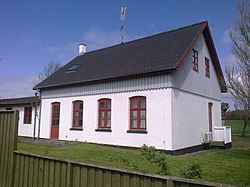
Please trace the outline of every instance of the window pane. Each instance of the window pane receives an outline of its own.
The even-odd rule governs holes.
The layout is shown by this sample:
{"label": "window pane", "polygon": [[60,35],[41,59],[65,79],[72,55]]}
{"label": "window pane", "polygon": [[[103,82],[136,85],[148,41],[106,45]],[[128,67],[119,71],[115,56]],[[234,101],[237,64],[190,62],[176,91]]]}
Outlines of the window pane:
{"label": "window pane", "polygon": [[104,112],[100,112],[100,119],[104,119]]}
{"label": "window pane", "polygon": [[106,108],[109,109],[111,109],[111,101],[109,99],[106,104]]}
{"label": "window pane", "polygon": [[140,117],[141,119],[145,119],[146,117],[146,111],[140,111]]}
{"label": "window pane", "polygon": [[77,118],[79,113],[78,112],[74,112],[74,119],[76,117]]}
{"label": "window pane", "polygon": [[137,119],[137,111],[132,111],[132,119]]}
{"label": "window pane", "polygon": [[83,122],[80,118],[79,122],[79,126],[82,126],[82,122]]}
{"label": "window pane", "polygon": [[83,110],[83,102],[81,102],[80,105],[80,109]]}
{"label": "window pane", "polygon": [[140,101],[140,108],[145,108],[146,107],[146,103],[145,99],[144,99]]}
{"label": "window pane", "polygon": [[111,126],[111,120],[107,120],[107,127],[110,128]]}
{"label": "window pane", "polygon": [[52,124],[54,125],[58,125],[59,124],[59,120],[53,120]]}
{"label": "window pane", "polygon": [[132,108],[137,108],[137,100],[132,100]]}
{"label": "window pane", "polygon": [[104,120],[100,120],[100,127],[104,127]]}
{"label": "window pane", "polygon": [[79,110],[79,106],[78,108],[79,104],[80,103],[74,103],[74,110]]}
{"label": "window pane", "polygon": [[106,118],[109,119],[111,118],[111,113],[112,112],[108,111],[107,111],[106,115],[107,113]]}
{"label": "window pane", "polygon": [[83,113],[81,112],[79,112],[79,118],[82,119],[83,117]]}
{"label": "window pane", "polygon": [[145,121],[146,120],[140,120],[140,128],[145,128],[146,125],[144,124],[146,124]]}
{"label": "window pane", "polygon": [[104,102],[100,102],[99,107],[100,105],[100,109],[104,109],[105,107],[104,108],[105,104]]}
{"label": "window pane", "polygon": [[132,128],[137,128],[137,120],[132,120]]}
{"label": "window pane", "polygon": [[75,119],[73,121],[73,126],[78,126],[77,120],[78,121],[79,120]]}

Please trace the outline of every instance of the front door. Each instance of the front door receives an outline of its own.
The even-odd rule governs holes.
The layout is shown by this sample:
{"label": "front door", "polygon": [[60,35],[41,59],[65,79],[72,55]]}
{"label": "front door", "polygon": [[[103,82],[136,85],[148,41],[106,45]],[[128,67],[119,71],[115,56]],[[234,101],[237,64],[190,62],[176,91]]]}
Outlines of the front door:
{"label": "front door", "polygon": [[209,102],[208,105],[208,110],[209,124],[209,132],[212,132],[212,109],[213,103]]}
{"label": "front door", "polygon": [[54,102],[56,103],[52,103],[52,110],[51,125],[51,138],[54,139],[58,139],[59,135],[59,129],[60,113],[60,103],[58,102]]}

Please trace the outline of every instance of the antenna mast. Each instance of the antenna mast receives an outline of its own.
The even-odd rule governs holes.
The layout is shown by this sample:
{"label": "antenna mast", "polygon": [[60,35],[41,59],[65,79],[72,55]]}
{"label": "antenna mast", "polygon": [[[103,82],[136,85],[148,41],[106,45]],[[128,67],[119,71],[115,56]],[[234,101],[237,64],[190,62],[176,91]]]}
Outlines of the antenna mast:
{"label": "antenna mast", "polygon": [[121,7],[121,29],[120,27],[121,35],[121,43],[123,43],[123,32],[124,28],[123,30],[124,26],[124,23],[126,12],[127,7],[124,5]]}

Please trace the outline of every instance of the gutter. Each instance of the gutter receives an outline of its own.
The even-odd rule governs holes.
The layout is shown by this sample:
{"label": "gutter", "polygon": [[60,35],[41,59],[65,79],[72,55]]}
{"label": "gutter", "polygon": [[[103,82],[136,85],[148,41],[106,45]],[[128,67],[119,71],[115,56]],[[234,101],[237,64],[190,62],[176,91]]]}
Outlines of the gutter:
{"label": "gutter", "polygon": [[31,103],[32,105],[35,109],[35,113],[34,124],[33,135],[33,139],[35,139],[36,126],[37,112],[37,106],[36,108],[35,103]]}

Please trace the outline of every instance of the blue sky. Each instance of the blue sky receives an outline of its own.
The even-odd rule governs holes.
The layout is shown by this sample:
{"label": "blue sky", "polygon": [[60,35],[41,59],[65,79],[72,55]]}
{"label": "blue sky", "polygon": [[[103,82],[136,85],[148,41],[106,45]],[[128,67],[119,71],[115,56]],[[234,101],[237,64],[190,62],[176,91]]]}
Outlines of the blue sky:
{"label": "blue sky", "polygon": [[120,27],[121,23],[120,18],[120,6],[126,3],[127,9],[124,31],[124,41],[129,41],[138,38],[150,35],[207,20],[209,24],[217,51],[223,70],[225,65],[233,62],[234,58],[231,53],[231,42],[228,36],[228,32],[232,26],[237,13],[237,6],[238,1],[232,0],[161,0],[154,1],[150,0],[108,0],[104,1],[64,0],[0,0],[0,97],[5,98],[18,97],[34,95],[32,88],[38,73],[42,71],[45,64],[51,61],[58,61],[64,64],[68,62],[78,54],[78,44],[83,43],[87,44],[87,51],[93,50],[120,43]]}

